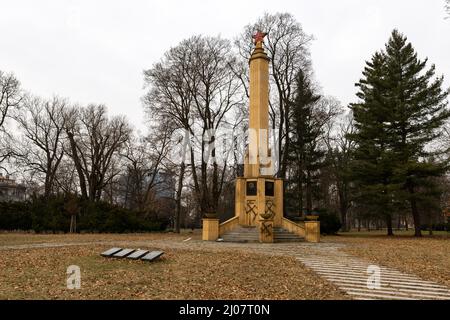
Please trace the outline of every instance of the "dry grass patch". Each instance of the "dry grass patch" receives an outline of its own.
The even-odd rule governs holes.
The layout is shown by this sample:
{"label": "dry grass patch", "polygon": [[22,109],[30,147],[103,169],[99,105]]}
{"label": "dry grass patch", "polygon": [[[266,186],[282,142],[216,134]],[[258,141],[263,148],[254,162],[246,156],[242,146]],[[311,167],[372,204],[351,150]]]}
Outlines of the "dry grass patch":
{"label": "dry grass patch", "polygon": [[189,231],[184,231],[180,234],[168,232],[164,233],[120,234],[45,234],[23,233],[0,233],[0,246],[45,243],[64,243],[85,242],[87,243],[92,242],[115,241],[140,241],[163,240],[182,240],[191,237],[194,239],[199,239],[201,234],[197,230],[193,233]]}
{"label": "dry grass patch", "polygon": [[[108,247],[102,246],[15,250],[7,250],[2,252],[3,257],[0,261],[0,299],[296,299],[342,299],[346,297],[332,285],[324,281],[306,269],[293,258],[285,257],[277,257],[239,251],[196,251],[176,249],[167,249],[165,254],[159,261],[152,263],[137,261],[106,259],[98,255]],[[78,265],[81,269],[81,290],[67,290],[66,285],[66,270],[69,265]]]}

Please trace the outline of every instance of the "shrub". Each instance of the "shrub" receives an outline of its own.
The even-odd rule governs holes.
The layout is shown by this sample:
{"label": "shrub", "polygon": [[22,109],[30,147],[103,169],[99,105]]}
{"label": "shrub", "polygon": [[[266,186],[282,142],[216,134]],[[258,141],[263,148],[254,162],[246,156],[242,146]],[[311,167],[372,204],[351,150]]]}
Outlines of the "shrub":
{"label": "shrub", "polygon": [[[446,231],[450,232],[450,221],[446,223],[441,223],[433,224],[431,227],[433,232],[434,231]],[[430,227],[430,225],[426,224],[425,224],[421,226],[421,230],[424,231],[429,231]]]}
{"label": "shrub", "polygon": [[325,210],[319,210],[319,219],[320,223],[321,231],[322,234],[333,235],[335,234],[341,229],[342,225],[339,219],[336,214],[326,212]]}
{"label": "shrub", "polygon": [[23,230],[31,230],[32,226],[31,204],[28,202],[0,202],[0,229],[8,231]]}

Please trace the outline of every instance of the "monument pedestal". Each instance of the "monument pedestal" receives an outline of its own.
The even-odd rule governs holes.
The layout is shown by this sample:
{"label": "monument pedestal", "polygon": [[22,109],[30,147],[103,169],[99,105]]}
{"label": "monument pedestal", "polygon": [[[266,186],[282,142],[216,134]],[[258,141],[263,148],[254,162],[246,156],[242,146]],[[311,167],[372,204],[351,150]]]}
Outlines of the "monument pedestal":
{"label": "monument pedestal", "polygon": [[209,219],[205,218],[204,220],[203,218],[202,240],[205,241],[217,241],[219,237],[219,219]]}
{"label": "monument pedestal", "polygon": [[279,179],[264,177],[251,178],[244,177],[246,178],[238,178],[236,184],[235,207],[236,214],[239,218],[239,224],[243,226],[252,227],[258,227],[260,224],[260,216],[268,216],[273,222],[275,227],[282,227],[283,209],[283,180]]}
{"label": "monument pedestal", "polygon": [[305,221],[305,239],[307,242],[318,243],[320,242],[320,222],[318,221]]}

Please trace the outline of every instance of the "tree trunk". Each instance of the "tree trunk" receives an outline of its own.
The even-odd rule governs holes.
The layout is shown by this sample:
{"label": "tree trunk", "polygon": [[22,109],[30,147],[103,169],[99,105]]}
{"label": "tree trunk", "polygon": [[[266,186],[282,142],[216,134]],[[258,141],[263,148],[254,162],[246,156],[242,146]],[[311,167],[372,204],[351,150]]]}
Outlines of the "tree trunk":
{"label": "tree trunk", "polygon": [[410,185],[409,190],[409,191],[411,195],[410,204],[411,202],[411,209],[414,222],[415,233],[415,237],[422,237],[421,228],[421,219],[420,214],[417,207],[417,202],[415,198],[415,194],[414,187]]}
{"label": "tree trunk", "polygon": [[312,211],[312,193],[311,178],[310,173],[311,172],[307,171],[306,192],[306,205],[307,215],[311,215]]}
{"label": "tree trunk", "polygon": [[279,122],[278,141],[278,166],[279,164],[278,173],[278,178],[280,178],[285,179],[286,173],[286,169],[284,166],[284,156],[283,154],[286,150],[283,149],[284,145],[283,144],[284,119],[284,108],[283,101],[281,97],[282,93],[279,89],[278,91],[280,95],[279,102],[280,118]]}
{"label": "tree trunk", "polygon": [[348,232],[347,221],[347,210],[345,205],[345,207],[341,206],[341,211],[340,209],[341,214],[342,228],[341,227],[342,232]]}
{"label": "tree trunk", "polygon": [[77,147],[74,137],[74,136],[71,132],[67,132],[69,139],[71,150],[73,157],[75,168],[78,174],[81,193],[82,199],[88,199],[86,182],[82,167],[80,157],[79,159]]}
{"label": "tree trunk", "polygon": [[300,165],[299,166],[298,171],[299,169],[298,178],[298,202],[299,216],[302,217],[303,217],[303,176],[303,171]]}
{"label": "tree trunk", "polygon": [[[215,212],[211,212],[210,203],[209,204],[210,197],[210,193],[208,189],[208,178],[207,165],[205,157],[205,151],[206,145],[204,140],[202,140],[201,147],[202,156],[201,157],[201,174],[200,178],[201,184],[200,205],[201,217],[203,218],[207,214],[217,213]],[[203,137],[205,136],[206,130],[204,127],[203,133]]]}
{"label": "tree trunk", "polygon": [[76,233],[76,215],[71,215],[70,231],[70,233]]}
{"label": "tree trunk", "polygon": [[186,166],[184,162],[182,162],[180,170],[177,192],[176,197],[176,205],[175,226],[175,231],[176,233],[180,233],[180,229],[181,209],[181,200],[183,184],[184,177],[185,171]]}
{"label": "tree trunk", "polygon": [[47,199],[48,199],[51,193],[51,186],[47,179],[46,180],[44,188],[44,198]]}
{"label": "tree trunk", "polygon": [[284,116],[285,124],[285,131],[286,131],[285,135],[285,139],[284,150],[282,154],[281,173],[281,177],[282,179],[286,179],[288,168],[288,159],[290,151],[290,145],[289,128],[289,109],[287,105],[285,105],[285,111],[286,115]]}
{"label": "tree trunk", "polygon": [[339,204],[342,226],[341,230],[344,232],[348,232],[349,230],[347,215],[348,215],[348,209],[349,207],[347,197],[346,195],[348,194],[342,184],[337,184],[338,186]]}
{"label": "tree trunk", "polygon": [[392,223],[392,218],[391,214],[386,214],[386,217],[387,233],[388,236],[392,236],[394,235]]}

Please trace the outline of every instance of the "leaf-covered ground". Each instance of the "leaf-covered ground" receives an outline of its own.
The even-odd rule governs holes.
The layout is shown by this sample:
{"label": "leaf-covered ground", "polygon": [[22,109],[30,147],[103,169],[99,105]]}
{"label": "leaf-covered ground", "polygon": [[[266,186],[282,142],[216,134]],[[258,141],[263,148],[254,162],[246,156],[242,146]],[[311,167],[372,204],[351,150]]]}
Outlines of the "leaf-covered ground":
{"label": "leaf-covered ground", "polygon": [[[216,243],[202,242],[198,231],[192,233],[187,231],[180,235],[168,233],[115,235],[111,234],[55,235],[44,235],[9,233],[0,234],[0,299],[294,299],[349,299],[346,295],[295,260],[293,254],[306,254],[319,247],[337,243],[345,245],[341,250],[375,263],[393,268],[450,286],[450,237],[428,237],[416,239],[406,235],[390,238],[375,233],[365,234],[349,234],[333,237],[324,237],[322,245],[305,243],[274,245]],[[123,260],[113,260],[100,257],[99,253],[113,246],[137,248],[160,249],[167,252],[160,261],[153,263]],[[69,265],[78,265],[81,269],[81,290],[68,290],[66,286],[66,270]]]}
{"label": "leaf-covered ground", "polygon": [[[304,267],[293,258],[258,254],[239,250],[214,250],[164,249],[166,253],[159,261],[152,263],[137,261],[119,260],[103,258],[98,254],[111,246],[85,245],[68,247],[10,250],[2,250],[0,262],[0,299],[291,299],[295,300],[308,299],[343,299],[348,298],[331,285]],[[68,290],[66,286],[66,270],[69,265],[78,265],[81,270],[81,290]],[[131,237],[119,236],[120,241]],[[155,247],[148,249],[159,249]]]}
{"label": "leaf-covered ground", "polygon": [[181,234],[177,234],[169,232],[165,233],[121,234],[45,234],[23,233],[0,233],[0,246],[9,245],[18,245],[32,243],[62,243],[85,242],[119,241],[143,241],[165,239],[170,240],[174,239],[177,240],[181,240],[189,238],[200,239],[201,235],[199,230],[191,231],[183,230]]}

